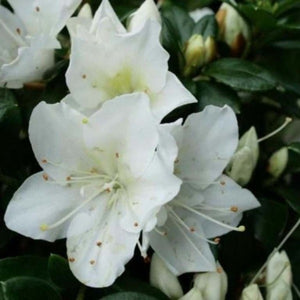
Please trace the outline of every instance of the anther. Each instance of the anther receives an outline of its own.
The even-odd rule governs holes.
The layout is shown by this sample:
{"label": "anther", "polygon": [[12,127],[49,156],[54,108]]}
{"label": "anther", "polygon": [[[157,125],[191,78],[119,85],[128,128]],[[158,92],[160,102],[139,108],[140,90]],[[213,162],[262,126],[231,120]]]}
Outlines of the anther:
{"label": "anther", "polygon": [[82,77],[84,79],[86,79],[87,75],[86,77],[86,74],[83,74]]}
{"label": "anther", "polygon": [[92,266],[95,262],[95,260],[91,260],[90,263]]}
{"label": "anther", "polygon": [[67,260],[70,262],[74,262],[75,260],[76,259],[72,257]]}
{"label": "anther", "polygon": [[71,180],[71,176],[67,176],[66,179],[66,181],[70,181]]}
{"label": "anther", "polygon": [[111,191],[110,187],[109,189],[108,187],[105,191],[108,193],[112,192]]}
{"label": "anther", "polygon": [[48,229],[48,225],[46,224],[41,224],[40,226],[40,230],[43,231],[47,231]]}
{"label": "anther", "polygon": [[237,226],[238,231],[243,232],[247,229],[244,227],[246,226],[242,225],[238,227]]}
{"label": "anther", "polygon": [[174,162],[174,163],[178,163],[179,161],[179,159],[177,157],[175,161]]}
{"label": "anther", "polygon": [[225,181],[221,181],[220,183],[223,187],[226,183]]}
{"label": "anther", "polygon": [[48,175],[45,173],[42,175],[44,180],[47,181],[48,181],[49,178]]}
{"label": "anther", "polygon": [[21,32],[20,28],[16,28],[16,31],[20,36]]}
{"label": "anther", "polygon": [[138,227],[139,224],[136,222],[134,224],[135,227]]}
{"label": "anther", "polygon": [[221,239],[218,237],[214,239],[214,242],[218,244],[219,244]]}
{"label": "anther", "polygon": [[229,209],[233,212],[237,212],[238,211],[238,207],[237,206],[233,206]]}
{"label": "anther", "polygon": [[48,162],[46,161],[48,160],[44,159],[43,158],[42,163],[46,163],[45,164]]}
{"label": "anther", "polygon": [[88,119],[87,118],[83,118],[82,121],[83,124],[87,124],[88,123]]}
{"label": "anther", "polygon": [[115,153],[116,158],[117,158],[121,157],[119,155],[119,153]]}
{"label": "anther", "polygon": [[191,227],[190,230],[191,232],[195,232],[195,228],[193,227]]}
{"label": "anther", "polygon": [[215,270],[219,273],[222,273],[223,271],[224,270],[220,267],[219,267]]}
{"label": "anther", "polygon": [[99,247],[102,245],[102,242],[98,241],[96,245]]}
{"label": "anther", "polygon": [[40,11],[40,7],[36,6],[38,7],[35,7],[36,12],[39,12]]}

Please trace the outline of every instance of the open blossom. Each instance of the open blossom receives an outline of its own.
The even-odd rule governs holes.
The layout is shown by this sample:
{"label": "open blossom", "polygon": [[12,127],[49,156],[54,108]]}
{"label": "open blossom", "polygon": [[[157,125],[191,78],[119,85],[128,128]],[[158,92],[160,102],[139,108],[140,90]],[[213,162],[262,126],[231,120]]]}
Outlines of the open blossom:
{"label": "open blossom", "polygon": [[[153,114],[159,121],[170,112],[179,106],[197,101],[192,95],[182,84],[173,73],[168,71],[168,63],[169,56],[160,43],[161,24],[150,18],[137,30],[130,32],[126,30],[118,18],[107,0],[104,0],[95,14],[93,21],[81,18],[72,18],[68,25],[72,40],[72,48],[69,68],[66,75],[67,84],[72,96],[68,103],[88,115],[101,107],[103,103],[115,97],[136,92],[143,92],[149,96]],[[135,17],[141,12],[137,11]]]}
{"label": "open blossom", "polygon": [[0,86],[5,86],[9,88],[21,88],[23,84],[32,81],[42,79],[44,72],[54,64],[54,48],[61,48],[56,36],[65,25],[70,16],[71,16],[81,1],[79,0],[56,1],[44,0],[31,0],[27,1],[23,0],[8,0],[14,11],[15,15],[5,7],[0,6],[0,35],[1,39],[0,52]]}
{"label": "open blossom", "polygon": [[[210,250],[209,243],[218,243],[220,236],[232,230],[245,231],[245,226],[236,227],[242,218],[242,212],[259,206],[258,202],[249,190],[243,189],[231,179],[222,173],[235,151],[238,141],[238,130],[236,118],[234,112],[227,106],[221,108],[213,106],[207,106],[203,112],[190,115],[182,126],[175,125],[162,125],[174,135],[179,148],[178,157],[175,163],[175,173],[183,182],[180,192],[174,199],[163,207],[158,214],[158,222],[156,228],[150,233],[145,235],[145,240],[166,263],[171,271],[176,275],[188,272],[215,271],[216,267],[215,260]],[[215,237],[215,241],[208,240]]]}
{"label": "open blossom", "polygon": [[[124,270],[124,266],[133,255],[140,231],[146,227],[151,230],[156,223],[155,212],[178,193],[181,182],[173,173],[173,168],[164,151],[173,152],[175,156],[177,151],[175,142],[164,138],[158,131],[157,124],[151,112],[148,97],[142,93],[120,97],[110,101],[88,119],[64,103],[50,105],[42,102],[34,110],[31,117],[29,131],[31,143],[36,157],[44,171],[33,175],[27,179],[15,194],[8,207],[5,216],[5,221],[8,228],[29,237],[51,241],[67,237],[67,251],[71,269],[77,278],[86,285],[94,287],[102,287],[110,285]],[[175,159],[171,155],[169,160]]]}

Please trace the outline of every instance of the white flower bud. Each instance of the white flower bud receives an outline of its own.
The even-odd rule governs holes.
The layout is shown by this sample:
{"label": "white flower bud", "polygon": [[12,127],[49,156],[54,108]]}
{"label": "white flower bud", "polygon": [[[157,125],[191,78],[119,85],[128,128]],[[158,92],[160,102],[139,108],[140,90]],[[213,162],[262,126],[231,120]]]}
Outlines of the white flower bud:
{"label": "white flower bud", "polygon": [[283,147],[274,153],[272,155],[269,160],[268,165],[268,171],[274,178],[278,178],[283,172],[287,165],[288,161],[288,151],[287,147]]}
{"label": "white flower bud", "polygon": [[190,16],[196,23],[204,17],[208,15],[212,15],[214,14],[213,10],[209,9],[211,8],[205,7],[203,8],[194,10],[189,13]]}
{"label": "white flower bud", "polygon": [[263,298],[259,289],[257,285],[258,284],[252,284],[242,290],[242,294],[240,300],[263,300]]}
{"label": "white flower bud", "polygon": [[154,253],[151,260],[150,273],[150,281],[151,285],[159,289],[170,298],[173,299],[177,299],[184,295],[180,284],[176,276],[172,273],[171,272],[157,254]]}
{"label": "white flower bud", "polygon": [[152,20],[157,22],[161,24],[161,17],[157,7],[154,1],[152,0],[145,0],[143,4],[134,13],[130,15],[128,19],[128,23],[127,27],[128,31],[135,31],[139,29],[144,25],[147,20]]}
{"label": "white flower bud", "polygon": [[290,262],[288,257],[285,251],[281,251],[280,253],[278,252],[275,253],[267,264],[266,273],[267,296],[267,300],[288,300],[292,299],[291,287],[292,281],[292,275]]}
{"label": "white flower bud", "polygon": [[78,17],[90,19],[92,20],[93,16],[91,6],[87,3],[85,3],[81,8],[78,14]]}
{"label": "white flower bud", "polygon": [[231,50],[233,56],[237,56],[241,55],[245,51],[246,46],[250,39],[250,31],[248,26],[245,21],[232,6],[226,3],[223,3],[217,12],[216,17],[219,27],[220,36],[223,41],[228,44]]}
{"label": "white flower bud", "polygon": [[195,278],[194,285],[194,287],[201,291],[201,292],[203,299],[218,300],[224,300],[227,292],[227,276],[225,272],[219,264],[217,264],[217,272],[210,272],[198,274]]}
{"label": "white flower bud", "polygon": [[197,288],[195,287],[193,288],[187,293],[182,297],[178,299],[180,300],[205,300],[202,296],[202,294],[200,290]]}
{"label": "white flower bud", "polygon": [[255,128],[251,127],[241,138],[238,145],[237,149],[226,169],[226,173],[235,181],[242,186],[246,185],[250,180],[253,172],[256,166],[259,154],[259,150],[257,134]]}
{"label": "white flower bud", "polygon": [[206,64],[212,61],[216,56],[217,52],[216,43],[213,37],[209,36],[205,41],[204,45],[205,47],[205,59],[204,57],[205,64]]}

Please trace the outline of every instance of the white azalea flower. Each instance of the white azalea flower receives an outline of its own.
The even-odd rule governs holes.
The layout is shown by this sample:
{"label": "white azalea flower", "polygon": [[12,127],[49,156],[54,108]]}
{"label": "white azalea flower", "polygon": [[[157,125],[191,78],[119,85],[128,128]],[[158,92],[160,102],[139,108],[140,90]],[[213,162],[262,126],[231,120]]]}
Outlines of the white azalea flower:
{"label": "white azalea flower", "polygon": [[14,10],[14,14],[4,7],[0,5],[0,36],[1,40],[0,51],[0,86],[5,86],[9,88],[21,88],[23,84],[32,81],[42,79],[44,72],[54,64],[54,48],[60,48],[60,43],[56,40],[56,36],[65,25],[68,19],[79,4],[81,0],[54,1],[46,0],[31,0],[27,1],[23,0],[7,0]]}
{"label": "white azalea flower", "polygon": [[243,289],[242,294],[240,300],[263,300],[261,293],[257,284],[252,284]]}
{"label": "white azalea flower", "polygon": [[164,206],[159,213],[157,227],[147,237],[151,246],[160,257],[165,261],[169,268],[176,275],[188,272],[215,271],[216,267],[214,258],[209,247],[208,243],[217,243],[218,239],[211,241],[207,239],[218,237],[232,230],[241,231],[245,230],[244,226],[237,227],[242,217],[242,212],[260,206],[250,191],[243,189],[231,179],[222,173],[236,149],[238,141],[238,130],[236,118],[234,112],[227,106],[220,108],[213,106],[207,106],[203,112],[190,115],[182,126],[174,125],[164,125],[173,133],[179,148],[178,158],[175,162],[175,174],[182,179],[183,184],[179,193],[174,200]]}
{"label": "white azalea flower", "polygon": [[182,84],[173,73],[168,71],[168,63],[169,55],[162,47],[159,39],[161,28],[160,23],[148,20],[140,30],[128,33],[120,22],[108,1],[104,0],[95,15],[93,21],[84,20],[77,18],[71,19],[68,27],[72,37],[72,49],[69,68],[66,75],[67,83],[78,109],[88,115],[100,108],[103,103],[117,96],[139,92],[144,92],[150,97],[152,110],[158,121],[179,106],[197,101],[192,95]]}
{"label": "white azalea flower", "polygon": [[197,23],[199,21],[204,17],[208,15],[214,15],[214,11],[211,9],[207,7],[203,7],[203,8],[194,10],[189,13],[190,17]]}
{"label": "white azalea flower", "polygon": [[[88,119],[64,103],[50,105],[42,103],[35,108],[31,117],[29,129],[31,143],[36,157],[44,171],[36,174],[27,179],[15,194],[9,205],[5,215],[5,222],[10,229],[29,237],[51,241],[67,237],[67,249],[71,269],[77,278],[86,285],[94,287],[102,287],[110,285],[124,270],[124,265],[133,256],[135,246],[138,241],[140,231],[147,225],[148,230],[152,229],[156,222],[155,215],[160,206],[172,199],[178,192],[181,182],[173,173],[173,168],[164,155],[165,148],[176,153],[176,143],[170,139],[161,141],[163,137],[157,130],[157,126],[149,107],[149,99],[143,94],[134,94],[120,97],[110,101]],[[168,160],[173,160],[172,155]]]}
{"label": "white azalea flower", "polygon": [[87,18],[91,20],[92,20],[93,16],[92,10],[90,5],[87,3],[85,3],[81,8],[79,12],[78,13],[78,17]]}

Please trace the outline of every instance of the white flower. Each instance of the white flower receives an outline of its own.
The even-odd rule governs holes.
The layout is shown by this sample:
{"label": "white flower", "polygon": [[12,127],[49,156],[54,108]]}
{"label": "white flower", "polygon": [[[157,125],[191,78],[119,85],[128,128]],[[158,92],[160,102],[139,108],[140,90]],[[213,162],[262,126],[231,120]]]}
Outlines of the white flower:
{"label": "white flower", "polygon": [[241,298],[240,300],[263,300],[263,298],[260,291],[258,286],[256,285],[258,284],[252,284],[247,287],[243,289],[242,293]]}
{"label": "white flower", "polygon": [[192,19],[197,23],[199,21],[204,17],[208,15],[212,15],[214,14],[213,10],[209,9],[211,8],[205,7],[204,8],[198,9],[196,9],[190,12],[189,14]]}
{"label": "white flower", "polygon": [[79,5],[80,0],[55,1],[45,0],[31,0],[27,1],[21,0],[7,0],[14,10],[14,14],[4,7],[0,5],[0,36],[1,40],[0,51],[0,86],[5,86],[9,88],[21,88],[23,84],[32,81],[42,79],[44,72],[54,64],[54,48],[60,48],[60,43],[56,40],[56,36],[65,25],[68,19]]}
{"label": "white flower", "polygon": [[128,33],[120,22],[108,1],[104,0],[95,15],[93,21],[82,23],[82,18],[72,18],[68,27],[72,37],[72,49],[70,59],[70,65],[66,75],[67,83],[78,109],[88,115],[100,108],[103,103],[117,96],[139,92],[144,92],[150,97],[152,110],[158,121],[179,106],[197,101],[192,95],[181,83],[174,74],[168,71],[168,54],[162,47],[159,40],[161,26],[156,22],[148,20],[142,28],[136,32]]}
{"label": "white flower", "polygon": [[151,259],[150,274],[150,281],[151,285],[159,289],[170,298],[173,299],[177,299],[183,295],[183,292],[181,286],[177,277],[172,273],[170,271],[165,264],[159,257],[156,253],[154,253]]}
{"label": "white flower", "polygon": [[259,206],[258,202],[249,190],[243,189],[228,177],[221,174],[235,151],[238,141],[238,130],[236,118],[234,112],[227,106],[220,108],[213,106],[207,106],[203,112],[190,115],[182,127],[177,125],[164,125],[175,137],[179,150],[178,157],[175,163],[175,174],[182,179],[183,184],[179,193],[174,200],[164,206],[159,213],[157,226],[148,236],[151,247],[166,263],[171,271],[176,275],[188,272],[215,271],[216,267],[214,258],[209,247],[208,243],[218,243],[218,238],[215,242],[207,239],[220,236],[232,230],[241,231],[245,230],[244,226],[237,227],[242,217],[242,212]]}
{"label": "white flower", "polygon": [[265,298],[268,300],[292,300],[291,283],[292,285],[292,275],[290,262],[288,257],[285,251],[276,252],[271,258],[267,265],[266,274],[267,297]]}
{"label": "white flower", "polygon": [[157,7],[153,0],[145,0],[144,2],[137,11],[130,15],[129,18],[127,27],[128,31],[136,31],[142,28],[145,24],[147,20],[152,20],[157,22],[161,24],[161,17]]}
{"label": "white flower", "polygon": [[87,18],[91,20],[92,20],[93,16],[91,6],[87,3],[85,3],[81,8],[78,14],[78,17]]}
{"label": "white flower", "polygon": [[67,249],[71,269],[77,278],[86,285],[94,287],[102,287],[110,285],[124,270],[124,264],[133,256],[135,246],[138,241],[140,231],[146,226],[151,230],[157,221],[153,217],[160,206],[173,198],[178,192],[181,181],[173,175],[171,164],[162,154],[166,148],[176,153],[176,144],[169,140],[160,141],[163,137],[157,130],[157,126],[149,107],[149,99],[143,94],[126,95],[110,101],[88,119],[64,103],[49,105],[42,103],[35,108],[31,117],[29,129],[30,140],[36,157],[44,171],[36,174],[27,179],[15,194],[9,205],[5,215],[6,225],[11,229],[29,237],[51,241],[67,237]]}

